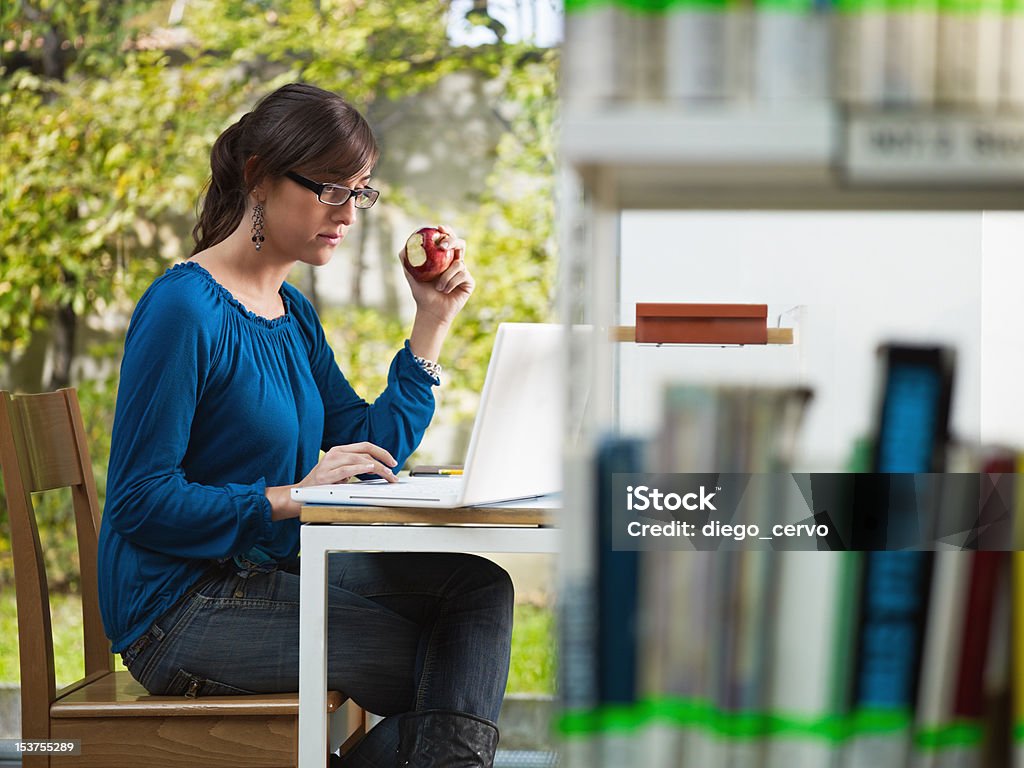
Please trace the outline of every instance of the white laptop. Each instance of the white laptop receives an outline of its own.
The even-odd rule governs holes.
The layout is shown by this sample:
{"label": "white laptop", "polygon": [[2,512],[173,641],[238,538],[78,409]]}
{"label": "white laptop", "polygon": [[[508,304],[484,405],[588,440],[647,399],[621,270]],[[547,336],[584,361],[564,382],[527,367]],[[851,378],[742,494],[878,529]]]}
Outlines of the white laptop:
{"label": "white laptop", "polygon": [[461,476],[409,477],[402,473],[397,484],[378,479],[329,485],[292,488],[292,498],[302,503],[343,504],[367,506],[422,507],[450,508],[532,498],[558,492],[562,489],[563,404],[567,390],[562,379],[564,363],[564,327],[560,325],[503,323],[498,328]]}

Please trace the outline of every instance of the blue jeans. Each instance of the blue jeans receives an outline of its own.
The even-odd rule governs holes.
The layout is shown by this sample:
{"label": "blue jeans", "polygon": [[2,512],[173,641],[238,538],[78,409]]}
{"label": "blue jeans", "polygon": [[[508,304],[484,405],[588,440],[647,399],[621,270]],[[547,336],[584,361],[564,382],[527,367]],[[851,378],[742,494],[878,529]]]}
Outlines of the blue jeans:
{"label": "blue jeans", "polygon": [[[343,692],[368,711],[385,716],[345,764],[355,766],[393,766],[398,739],[396,715],[410,711],[438,708],[465,712],[497,721],[508,675],[512,620],[513,590],[508,574],[493,562],[473,555],[421,553],[339,553],[328,556],[328,688]],[[126,668],[151,693],[165,695],[222,695],[297,691],[298,676],[299,576],[291,571],[240,574],[227,565],[210,570],[198,584],[123,654]]]}

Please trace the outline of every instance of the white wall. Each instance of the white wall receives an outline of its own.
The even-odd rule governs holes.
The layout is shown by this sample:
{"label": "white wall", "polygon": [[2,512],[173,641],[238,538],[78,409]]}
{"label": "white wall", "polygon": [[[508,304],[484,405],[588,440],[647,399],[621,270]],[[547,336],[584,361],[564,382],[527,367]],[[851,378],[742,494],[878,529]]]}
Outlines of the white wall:
{"label": "white wall", "polygon": [[869,428],[874,397],[875,347],[884,340],[946,343],[955,346],[958,356],[952,422],[955,435],[968,440],[1003,441],[1024,447],[1024,407],[1014,395],[1014,383],[1020,386],[1022,363],[1013,337],[1022,331],[1010,308],[1020,299],[1024,272],[1015,257],[1017,243],[1024,242],[1024,218],[1021,214],[907,213],[630,212],[622,217],[621,323],[633,324],[636,301],[768,303],[771,323],[784,311],[782,326],[797,326],[796,345],[730,348],[621,346],[620,415],[624,431],[647,432],[658,423],[661,387],[666,380],[713,381],[801,382],[816,391],[803,434],[801,466],[810,469],[841,468],[855,438]]}
{"label": "white wall", "polygon": [[1024,213],[985,213],[983,220],[983,258],[982,273],[983,298],[981,310],[981,432],[986,440],[1024,447],[1024,328],[1024,226]]}

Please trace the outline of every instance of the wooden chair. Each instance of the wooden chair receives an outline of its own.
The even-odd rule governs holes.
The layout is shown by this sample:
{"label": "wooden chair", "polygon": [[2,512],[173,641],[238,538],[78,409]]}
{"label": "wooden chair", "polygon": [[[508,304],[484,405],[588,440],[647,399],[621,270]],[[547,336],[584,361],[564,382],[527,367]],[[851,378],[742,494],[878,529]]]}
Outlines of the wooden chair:
{"label": "wooden chair", "polygon": [[[82,419],[75,390],[65,389],[51,393],[13,396],[0,391],[0,455],[12,535],[19,634],[23,740],[79,740],[81,755],[52,757],[55,768],[197,768],[283,768],[297,765],[298,694],[190,698],[151,696],[125,671],[116,671],[99,613],[96,563],[100,514]],[[31,494],[60,488],[71,489],[80,562],[84,640],[85,677],[57,692],[48,587]],[[343,752],[365,733],[365,714],[337,692],[329,692],[328,703],[336,742],[344,739]],[[52,765],[47,755],[23,755],[24,768],[43,768]]]}

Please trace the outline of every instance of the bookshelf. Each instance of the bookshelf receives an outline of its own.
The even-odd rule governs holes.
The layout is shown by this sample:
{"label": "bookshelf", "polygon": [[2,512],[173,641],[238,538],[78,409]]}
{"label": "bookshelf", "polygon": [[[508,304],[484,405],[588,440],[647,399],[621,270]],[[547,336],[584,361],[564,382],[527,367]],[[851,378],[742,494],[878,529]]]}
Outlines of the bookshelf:
{"label": "bookshelf", "polygon": [[[786,211],[950,211],[1017,210],[1024,208],[1024,113],[983,109],[964,103],[935,107],[913,103],[888,107],[850,103],[839,96],[758,104],[755,98],[683,101],[668,98],[657,87],[637,89],[638,97],[623,98],[629,86],[658,69],[660,62],[625,63],[617,75],[606,60],[590,68],[614,80],[602,99],[565,99],[560,141],[563,166],[560,195],[562,315],[567,324],[593,325],[597,333],[570,341],[567,361],[570,421],[584,426],[567,440],[564,527],[576,533],[565,537],[561,563],[563,736],[562,766],[672,765],[680,724],[706,723],[707,712],[697,712],[693,700],[647,720],[643,708],[601,701],[592,658],[575,652],[599,627],[595,591],[601,565],[594,528],[599,504],[593,465],[602,437],[618,430],[616,370],[622,338],[617,282],[622,265],[621,214],[629,210]],[[696,748],[704,766],[803,766],[837,764],[835,722],[790,721],[784,727],[813,734],[767,757],[751,743],[700,743]],[[783,599],[776,612],[796,625],[836,607],[828,588],[860,579],[858,561],[845,555],[828,561],[796,557],[775,577],[806,589],[801,600]],[[619,23],[626,45],[609,46],[608,59],[643,50],[652,39],[651,17],[620,10],[605,14],[616,22],[600,29],[593,19],[567,37],[566,56],[589,39],[596,58],[603,47],[592,43]],[[856,648],[848,647],[845,673],[842,661],[790,651],[793,668],[803,663],[849,678]],[[684,578],[719,573],[706,558],[689,562],[666,560]],[[777,650],[794,641],[784,622],[758,617]],[[888,766],[884,759],[871,762],[873,743],[842,758],[844,765]],[[827,628],[835,637],[852,635],[849,604]],[[718,713],[719,736],[743,725]],[[649,45],[649,58],[664,57],[664,46]],[[599,4],[576,2],[577,12]],[[812,697],[826,697],[824,681]],[[795,691],[793,707],[798,708],[803,691]],[[657,3],[619,3],[634,8]]]}
{"label": "bookshelf", "polygon": [[623,209],[895,210],[1018,210],[1024,185],[1024,116],[986,116],[967,113],[853,112],[836,107],[794,105],[772,110],[727,107],[630,106],[565,114],[562,129],[562,158],[591,193],[601,190],[610,205]]}

